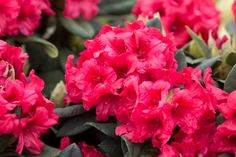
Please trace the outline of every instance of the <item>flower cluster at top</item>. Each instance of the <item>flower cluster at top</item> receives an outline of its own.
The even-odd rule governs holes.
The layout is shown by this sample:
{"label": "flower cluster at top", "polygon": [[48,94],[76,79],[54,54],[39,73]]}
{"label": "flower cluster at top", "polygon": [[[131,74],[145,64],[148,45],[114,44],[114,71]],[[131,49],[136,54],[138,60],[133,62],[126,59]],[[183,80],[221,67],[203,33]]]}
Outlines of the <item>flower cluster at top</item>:
{"label": "flower cluster at top", "polygon": [[220,23],[220,14],[217,10],[213,0],[177,0],[179,1],[173,0],[138,0],[137,4],[133,7],[133,11],[134,15],[152,18],[155,13],[159,13],[164,27],[167,34],[172,34],[175,40],[173,40],[177,47],[181,47],[191,38],[185,28],[187,26],[191,28],[195,32],[202,35],[203,38],[206,42],[208,39],[210,31],[215,35]]}
{"label": "flower cluster at top", "polygon": [[7,0],[7,4],[5,0],[0,0],[0,15],[1,13],[0,20],[0,36],[7,36],[5,35],[15,36],[19,34],[20,33],[27,36],[32,34],[35,29],[39,26],[42,13],[46,13],[48,15],[52,15],[55,13],[51,10],[50,6],[50,2],[47,0]]}
{"label": "flower cluster at top", "polygon": [[[41,18],[42,18],[42,13],[49,15],[47,16],[51,16],[55,14],[51,7],[49,0],[8,0],[6,4],[6,0],[0,0],[0,36],[15,36],[19,34],[22,34],[26,36],[32,35],[33,32],[39,27]],[[89,20],[97,14],[99,10],[98,9],[96,5],[100,1],[98,0],[66,0],[64,9],[63,14],[66,17],[72,19],[77,18],[83,15],[84,19]]]}
{"label": "flower cluster at top", "polygon": [[[236,154],[236,132],[235,123],[236,101],[235,96],[236,92],[229,94],[214,86],[214,82],[211,76],[211,68],[206,69],[203,75],[200,69],[196,68],[186,67],[180,72],[177,71],[177,64],[174,56],[176,49],[174,45],[168,37],[164,37],[157,28],[147,28],[142,21],[137,21],[132,23],[128,23],[126,28],[104,26],[95,38],[85,43],[86,49],[77,60],[77,65],[72,64],[73,56],[69,56],[66,65],[66,72],[65,76],[67,92],[66,101],[74,103],[83,102],[83,106],[87,111],[96,106],[96,118],[100,121],[107,121],[111,116],[115,116],[119,123],[116,129],[116,135],[120,136],[123,135],[132,142],[141,143],[151,139],[153,147],[159,148],[161,152],[160,156],[180,156],[193,157],[200,154],[204,156],[213,156],[219,153],[232,153]],[[220,124],[215,123],[219,110],[226,120]]]}
{"label": "flower cluster at top", "polygon": [[84,19],[89,20],[97,14],[99,10],[97,6],[97,4],[101,1],[99,0],[65,0],[65,5],[63,13],[63,16],[67,17],[65,18],[74,19],[80,17],[82,15]]}
{"label": "flower cluster at top", "polygon": [[56,124],[58,117],[54,111],[54,104],[50,101],[45,98],[41,93],[44,86],[44,81],[34,75],[34,71],[30,71],[29,81],[26,77],[23,72],[23,66],[26,59],[27,55],[22,52],[21,48],[14,47],[9,45],[5,41],[0,41],[0,136],[9,135],[13,137],[13,143],[18,139],[16,151],[21,154],[25,146],[31,153],[39,154],[44,144],[40,139],[40,136],[48,130],[52,126]]}

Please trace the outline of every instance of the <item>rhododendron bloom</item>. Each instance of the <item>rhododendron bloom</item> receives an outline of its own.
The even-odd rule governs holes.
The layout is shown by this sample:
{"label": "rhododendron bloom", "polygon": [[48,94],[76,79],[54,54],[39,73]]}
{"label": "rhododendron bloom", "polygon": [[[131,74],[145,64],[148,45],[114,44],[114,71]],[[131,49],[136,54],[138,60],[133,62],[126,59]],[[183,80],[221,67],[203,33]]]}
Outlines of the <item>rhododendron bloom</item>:
{"label": "rhododendron bloom", "polygon": [[52,126],[56,124],[58,117],[54,111],[54,104],[48,100],[42,95],[42,91],[44,86],[44,82],[39,78],[35,76],[33,71],[31,72],[29,78],[29,82],[23,72],[23,65],[28,55],[22,53],[21,48],[11,46],[4,42],[0,40],[0,88],[0,128],[0,135],[12,134],[18,141],[16,151],[21,154],[25,146],[30,152],[35,154],[39,154],[44,144],[40,139],[40,136],[48,130]]}
{"label": "rhododendron bloom", "polygon": [[23,70],[23,66],[25,61],[27,57],[27,54],[22,52],[22,49],[9,45],[5,42],[0,40],[0,76],[1,82],[7,79],[19,79],[21,74]]}
{"label": "rhododendron bloom", "polygon": [[[49,128],[57,123],[58,116],[56,114],[53,110],[54,108],[54,104],[45,98],[41,93],[44,85],[43,81],[37,77],[31,71],[30,76],[30,82],[27,82],[26,77],[25,79],[23,75],[22,81],[18,80],[6,80],[3,88],[0,92],[0,99],[2,108],[5,108],[5,114],[2,114],[0,120],[1,124],[0,133],[1,135],[8,134],[13,134],[15,138],[18,138],[18,144],[16,150],[18,153],[22,153],[23,148],[26,147],[31,153],[40,154],[41,150],[44,145],[40,138],[41,135],[46,132]],[[8,124],[5,123],[8,122]]]}
{"label": "rhododendron bloom", "polygon": [[73,19],[77,18],[81,16],[83,16],[84,19],[89,20],[97,14],[99,10],[97,6],[97,4],[101,1],[99,0],[65,0],[65,5],[64,9],[63,14],[66,18]]}
{"label": "rhododendron bloom", "polygon": [[35,29],[37,29],[40,24],[40,21],[42,17],[42,13],[46,13],[48,15],[53,15],[54,13],[51,9],[50,2],[47,0],[36,0],[38,1],[32,0],[17,0],[19,1],[14,0],[10,0],[10,1],[6,3],[5,1],[0,1],[0,6],[3,5],[1,8],[2,8],[2,12],[3,12],[1,17],[2,19],[0,25],[0,36],[4,36],[8,35],[15,36],[19,34],[20,33],[27,36],[31,35]]}
{"label": "rhododendron bloom", "polygon": [[[65,100],[68,102],[76,103],[82,101],[84,108],[88,110],[95,106],[97,107],[96,111],[98,120],[106,120],[110,116],[115,116],[122,121],[126,121],[133,107],[136,103],[138,84],[140,83],[139,76],[150,69],[158,69],[165,68],[176,69],[176,62],[174,58],[175,47],[167,37],[163,37],[158,29],[146,27],[143,22],[138,21],[133,23],[127,24],[126,28],[113,27],[107,26],[103,27],[99,34],[92,40],[90,40],[85,43],[86,49],[81,55],[77,62],[77,67],[72,64],[73,57],[69,56],[66,65],[66,73],[65,77],[68,94]],[[121,111],[127,115],[123,116],[118,111]],[[117,46],[117,42],[119,42],[120,46]]]}
{"label": "rhododendron bloom", "polygon": [[152,18],[155,13],[159,13],[161,18],[162,23],[167,34],[173,34],[174,38],[173,41],[175,42],[176,46],[180,47],[184,45],[190,38],[186,29],[185,26],[189,27],[195,32],[202,35],[203,39],[207,42],[209,35],[210,31],[214,32],[218,29],[220,22],[220,15],[215,6],[213,0],[184,0],[177,1],[171,0],[138,0],[137,4],[133,7],[133,12],[136,16],[140,15],[144,17]]}

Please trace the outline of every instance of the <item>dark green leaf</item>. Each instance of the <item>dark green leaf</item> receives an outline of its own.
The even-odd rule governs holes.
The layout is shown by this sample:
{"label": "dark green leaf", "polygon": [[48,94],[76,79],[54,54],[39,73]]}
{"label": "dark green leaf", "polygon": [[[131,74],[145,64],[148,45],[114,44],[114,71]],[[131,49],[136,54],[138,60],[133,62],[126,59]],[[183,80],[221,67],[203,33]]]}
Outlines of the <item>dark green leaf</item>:
{"label": "dark green leaf", "polygon": [[163,28],[162,29],[162,25],[160,19],[156,18],[154,18],[150,20],[145,24],[149,27],[153,27],[158,28],[161,32]]}
{"label": "dark green leaf", "polygon": [[128,140],[123,136],[122,135],[122,139],[125,143],[127,147],[129,155],[127,156],[132,157],[139,157],[141,153],[143,145],[141,144],[139,144],[133,143]]}
{"label": "dark green leaf", "polygon": [[118,157],[122,156],[122,151],[120,145],[120,141],[116,140],[112,138],[107,138],[101,142],[98,146],[100,149],[110,157],[116,157],[120,156]]}
{"label": "dark green leaf", "polygon": [[82,20],[78,21],[67,19],[62,16],[59,17],[61,23],[66,30],[75,35],[85,38],[92,38],[95,33],[93,28],[89,22],[83,21]]}
{"label": "dark green leaf", "polygon": [[45,145],[40,155],[26,155],[26,157],[57,157],[60,153],[61,151],[60,150],[46,145],[46,147]]}
{"label": "dark green leaf", "polygon": [[63,108],[56,108],[55,111],[59,116],[61,118],[66,118],[76,116],[84,113],[88,111],[84,110],[81,104],[77,105],[74,105]]}
{"label": "dark green leaf", "polygon": [[203,54],[206,58],[210,58],[211,56],[211,51],[210,49],[203,40],[194,33],[190,28],[186,26],[187,30],[192,38],[196,43]]}
{"label": "dark green leaf", "polygon": [[234,65],[234,66],[230,72],[229,73],[226,79],[226,81],[224,85],[224,90],[229,93],[235,90],[236,90],[236,65]]}
{"label": "dark green leaf", "polygon": [[176,54],[175,52],[175,58],[177,62],[178,66],[177,72],[178,71],[182,71],[183,67],[187,66],[186,57],[183,50],[180,51],[179,50]]}
{"label": "dark green leaf", "polygon": [[232,22],[229,22],[226,26],[227,31],[229,32],[231,36],[236,37],[236,25],[234,21],[230,21]]}
{"label": "dark green leaf", "polygon": [[27,38],[22,40],[22,41],[27,42],[32,42],[42,45],[44,47],[45,51],[50,57],[55,58],[58,56],[58,50],[55,45],[54,45],[48,41],[45,40],[41,38],[35,36],[33,37],[27,37]]}
{"label": "dark green leaf", "polygon": [[233,52],[229,54],[228,55],[226,58],[226,60],[225,60],[228,65],[234,66],[236,63],[236,53]]}
{"label": "dark green leaf", "polygon": [[88,125],[83,125],[88,122],[93,122],[95,121],[95,117],[93,113],[89,112],[86,113],[82,114],[78,116],[72,118],[65,121],[59,129],[58,132],[57,136],[60,137],[66,136],[70,136],[78,134],[83,132],[92,127]]}
{"label": "dark green leaf", "polygon": [[79,150],[78,146],[74,143],[70,145],[66,148],[60,153],[59,157],[83,157],[83,156],[80,149]]}
{"label": "dark green leaf", "polygon": [[131,11],[132,6],[135,4],[136,0],[103,0],[101,4],[99,6],[100,10],[100,14],[110,14],[117,15],[130,13]]}
{"label": "dark green leaf", "polygon": [[105,134],[112,137],[116,137],[115,133],[115,129],[117,125],[114,123],[102,123],[88,122],[89,123],[85,123],[85,125],[88,125],[93,127]]}
{"label": "dark green leaf", "polygon": [[205,61],[205,58],[203,58],[193,59],[187,56],[186,57],[186,62],[192,65],[201,63],[204,59]]}
{"label": "dark green leaf", "polygon": [[210,58],[202,61],[200,65],[197,67],[199,68],[203,70],[204,70],[209,67],[213,66],[220,58],[219,56],[215,56],[215,57]]}

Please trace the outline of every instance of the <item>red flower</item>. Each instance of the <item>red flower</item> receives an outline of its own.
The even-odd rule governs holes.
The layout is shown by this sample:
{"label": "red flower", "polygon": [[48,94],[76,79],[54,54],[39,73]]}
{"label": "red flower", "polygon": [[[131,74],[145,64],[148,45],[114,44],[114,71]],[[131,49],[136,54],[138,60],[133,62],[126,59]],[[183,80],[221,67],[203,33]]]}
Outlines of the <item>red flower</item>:
{"label": "red flower", "polygon": [[[176,63],[174,56],[175,48],[169,39],[162,36],[158,29],[146,27],[143,22],[138,21],[133,23],[127,24],[126,28],[113,27],[107,26],[103,27],[99,34],[92,40],[88,40],[85,44],[86,50],[82,52],[81,56],[77,61],[77,66],[72,65],[73,56],[70,56],[66,64],[66,73],[65,77],[68,96],[64,99],[68,102],[76,103],[82,101],[84,108],[88,110],[95,106],[97,107],[96,111],[98,120],[106,120],[110,116],[116,116],[121,121],[126,121],[130,114],[136,102],[138,85],[141,83],[140,76],[151,69],[160,69],[165,68],[172,69],[176,69]],[[124,115],[119,113],[124,113]]]}
{"label": "red flower", "polygon": [[99,10],[97,6],[97,4],[101,1],[99,0],[65,0],[65,5],[64,9],[63,14],[66,18],[73,19],[80,17],[82,15],[84,19],[89,20],[97,14]]}
{"label": "red flower", "polygon": [[174,38],[173,40],[177,47],[182,47],[190,38],[186,30],[185,26],[189,27],[195,32],[201,34],[204,40],[207,41],[210,31],[215,31],[218,29],[220,22],[220,15],[215,6],[213,0],[205,0],[207,1],[199,0],[182,0],[178,1],[170,0],[167,1],[163,0],[139,0],[133,9],[133,13],[137,16],[140,15],[146,17],[147,15],[150,19],[156,12],[160,13],[161,19],[167,34],[173,34]]}
{"label": "red flower", "polygon": [[21,154],[24,147],[25,147],[31,152],[35,154],[40,154],[41,150],[44,145],[40,138],[41,135],[46,132],[49,128],[57,123],[58,116],[56,114],[53,110],[54,108],[54,104],[45,98],[41,93],[44,85],[43,81],[39,78],[35,76],[32,71],[30,74],[30,80],[29,84],[24,76],[21,77],[22,81],[18,80],[6,80],[4,85],[0,92],[0,96],[1,106],[3,109],[0,119],[1,126],[0,131],[0,135],[7,134],[13,134],[15,138],[18,138],[18,142],[17,146],[16,151]]}
{"label": "red flower", "polygon": [[26,53],[23,53],[21,48],[19,48],[9,45],[5,42],[0,40],[0,79],[4,81],[4,80],[9,79],[19,79],[21,74],[23,70],[23,66],[26,59],[28,57]]}
{"label": "red flower", "polygon": [[79,142],[78,145],[81,150],[84,157],[106,157],[106,156],[96,149],[94,146],[90,146],[88,145],[84,142]]}
{"label": "red flower", "polygon": [[217,132],[216,132],[214,137],[214,141],[211,147],[211,151],[214,153],[231,153],[235,155],[236,155],[236,121],[235,116],[234,118],[227,120],[223,123],[217,127]]}
{"label": "red flower", "polygon": [[4,36],[8,35],[15,36],[21,33],[24,35],[28,36],[32,34],[35,29],[39,26],[41,18],[42,13],[46,13],[48,15],[52,15],[55,13],[51,10],[50,6],[50,2],[47,0],[40,0],[36,1],[32,0],[20,0],[16,1],[14,0],[10,0],[10,2],[6,3],[5,2],[5,1],[1,2],[0,0],[0,5],[3,5],[2,8],[6,8],[8,10],[2,10],[2,14],[1,18],[3,18],[0,23],[0,36]]}

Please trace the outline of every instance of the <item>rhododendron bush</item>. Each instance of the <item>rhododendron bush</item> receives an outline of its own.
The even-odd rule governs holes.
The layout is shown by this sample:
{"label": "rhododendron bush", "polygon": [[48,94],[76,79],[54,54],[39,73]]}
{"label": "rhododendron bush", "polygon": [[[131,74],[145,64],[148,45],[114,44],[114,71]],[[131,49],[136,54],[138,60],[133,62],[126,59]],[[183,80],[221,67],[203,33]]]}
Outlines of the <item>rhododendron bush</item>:
{"label": "rhododendron bush", "polygon": [[236,1],[232,0],[225,1],[219,0],[71,0],[0,0],[0,133],[0,157],[173,157],[224,157],[236,156],[236,19]]}

